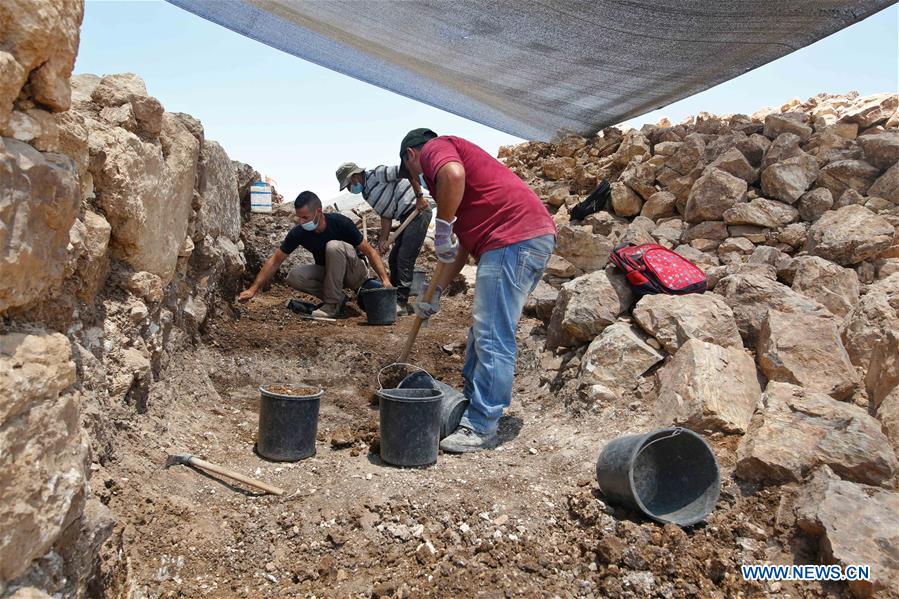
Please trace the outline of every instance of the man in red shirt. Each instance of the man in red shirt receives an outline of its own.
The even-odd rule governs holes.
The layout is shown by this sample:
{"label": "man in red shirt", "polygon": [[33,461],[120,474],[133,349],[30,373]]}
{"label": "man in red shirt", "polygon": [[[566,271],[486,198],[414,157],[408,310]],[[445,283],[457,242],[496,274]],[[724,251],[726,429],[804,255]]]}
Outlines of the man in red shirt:
{"label": "man in red shirt", "polygon": [[426,320],[438,311],[441,293],[472,256],[478,263],[472,321],[462,374],[465,381],[464,394],[471,401],[456,431],[442,440],[440,446],[444,451],[457,453],[490,449],[496,446],[498,421],[511,400],[517,349],[515,332],[526,298],[539,282],[554,247],[556,230],[553,220],[539,198],[516,174],[476,145],[459,137],[437,135],[429,129],[414,129],[401,142],[402,175],[414,179],[422,175],[437,204],[435,250],[439,260],[447,265],[437,283],[437,289],[430,303],[419,303],[414,307],[418,316]]}

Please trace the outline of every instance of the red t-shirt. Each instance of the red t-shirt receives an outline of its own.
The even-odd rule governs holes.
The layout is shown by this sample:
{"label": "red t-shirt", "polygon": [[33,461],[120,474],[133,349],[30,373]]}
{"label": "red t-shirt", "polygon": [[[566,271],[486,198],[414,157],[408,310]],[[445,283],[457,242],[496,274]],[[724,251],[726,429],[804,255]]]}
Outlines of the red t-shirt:
{"label": "red t-shirt", "polygon": [[460,162],[465,170],[464,195],[456,213],[456,220],[453,229],[462,247],[476,258],[485,252],[544,235],[556,235],[555,223],[539,198],[515,173],[473,143],[455,136],[441,136],[427,142],[422,149],[421,162],[424,177],[432,193],[436,193],[436,178],[438,170],[449,162]]}

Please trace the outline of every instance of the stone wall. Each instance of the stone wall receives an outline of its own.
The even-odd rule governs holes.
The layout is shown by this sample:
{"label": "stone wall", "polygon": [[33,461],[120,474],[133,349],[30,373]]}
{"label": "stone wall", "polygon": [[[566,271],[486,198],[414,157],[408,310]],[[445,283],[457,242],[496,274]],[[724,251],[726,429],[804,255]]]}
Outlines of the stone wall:
{"label": "stone wall", "polygon": [[115,520],[90,491],[90,465],[116,459],[111,420],[145,410],[149,385],[163,373],[170,353],[193,341],[216,310],[228,310],[244,271],[238,172],[249,167],[232,162],[219,144],[205,139],[201,122],[186,114],[168,113],[136,74],[72,76],[84,6],[80,0],[11,0],[0,7],[0,224],[0,440],[0,596],[29,586],[66,596],[83,595],[95,570],[98,548],[110,534]]}

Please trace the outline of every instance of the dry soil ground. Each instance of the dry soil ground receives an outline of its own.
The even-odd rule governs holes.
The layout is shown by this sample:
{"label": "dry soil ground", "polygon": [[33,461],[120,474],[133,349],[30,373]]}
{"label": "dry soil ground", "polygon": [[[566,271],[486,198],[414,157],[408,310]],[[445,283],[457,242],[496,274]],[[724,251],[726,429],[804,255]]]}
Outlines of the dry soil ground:
{"label": "dry soil ground", "polygon": [[[574,412],[552,394],[541,362],[540,322],[523,318],[519,328],[520,354],[514,401],[501,425],[502,446],[492,452],[459,456],[443,455],[427,469],[399,469],[385,465],[370,448],[377,445],[377,406],[372,402],[379,368],[395,359],[414,318],[407,317],[388,327],[368,327],[360,316],[329,323],[305,321],[283,308],[291,294],[278,286],[241,308],[241,319],[215,321],[202,345],[173,359],[163,380],[153,385],[147,414],[117,417],[116,459],[103,466],[94,465],[93,488],[121,520],[105,550],[104,585],[107,596],[158,597],[428,596],[663,597],[841,596],[841,586],[748,584],[740,578],[739,563],[801,563],[813,560],[813,546],[795,534],[787,501],[778,492],[739,487],[731,475],[734,440],[712,439],[722,468],[722,498],[707,524],[684,531],[670,524],[664,527],[604,503],[594,481],[594,463],[604,442],[622,434],[655,428],[650,410],[638,404],[607,405]],[[296,463],[272,463],[253,453],[258,414],[258,385],[276,382],[324,386],[316,456]],[[471,296],[452,296],[429,328],[423,329],[413,353],[414,362],[457,388]],[[184,466],[163,469],[166,453],[190,452],[288,489],[285,496],[260,495]]]}

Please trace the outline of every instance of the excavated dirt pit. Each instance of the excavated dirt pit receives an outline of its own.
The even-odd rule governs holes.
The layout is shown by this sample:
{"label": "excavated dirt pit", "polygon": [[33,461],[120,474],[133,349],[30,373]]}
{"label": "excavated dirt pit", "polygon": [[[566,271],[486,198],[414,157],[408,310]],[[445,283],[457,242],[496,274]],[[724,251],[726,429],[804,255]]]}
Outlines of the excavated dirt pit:
{"label": "excavated dirt pit", "polygon": [[[650,409],[628,402],[572,413],[541,379],[539,321],[523,319],[519,327],[520,355],[514,402],[501,424],[502,445],[494,452],[460,456],[440,455],[437,465],[424,469],[398,469],[384,465],[377,456],[376,376],[399,353],[413,320],[410,316],[387,328],[366,326],[363,316],[329,323],[303,320],[285,309],[289,291],[278,286],[241,309],[241,319],[214,322],[202,346],[173,358],[164,378],[151,388],[147,413],[116,420],[115,460],[93,467],[93,489],[120,519],[116,532],[104,548],[103,581],[108,596],[124,592],[134,597],[440,596],[651,597],[843,596],[846,587],[828,583],[745,583],[740,576],[740,563],[813,563],[815,548],[795,532],[787,494],[738,486],[732,476],[735,439],[710,438],[722,469],[723,488],[718,507],[706,524],[684,531],[605,504],[594,480],[595,461],[603,444],[618,435],[655,428]],[[271,463],[254,453],[260,385],[274,383],[324,388],[316,456],[297,463]],[[458,388],[471,297],[459,295],[447,299],[439,316],[419,335],[412,361]],[[166,453],[191,453],[287,489],[283,497],[260,494],[182,465],[163,469]]]}

